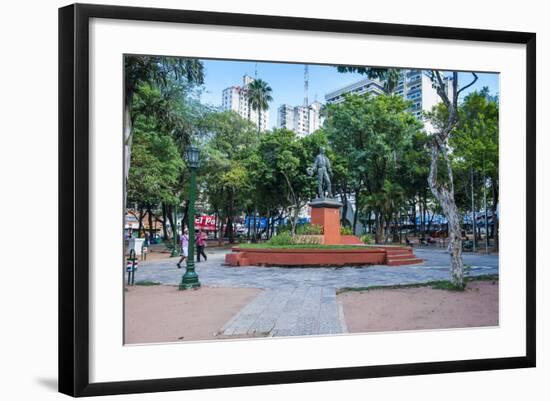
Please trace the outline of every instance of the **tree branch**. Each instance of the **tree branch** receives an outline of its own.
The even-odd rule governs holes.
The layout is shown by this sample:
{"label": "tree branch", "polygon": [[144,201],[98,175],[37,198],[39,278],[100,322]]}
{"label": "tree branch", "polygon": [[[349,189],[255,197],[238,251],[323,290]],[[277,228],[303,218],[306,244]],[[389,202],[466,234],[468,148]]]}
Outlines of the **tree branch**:
{"label": "tree branch", "polygon": [[478,80],[478,75],[474,72],[472,72],[473,77],[474,77],[472,81],[467,85],[463,87],[459,90],[458,90],[457,94],[458,96],[461,92],[470,87]]}

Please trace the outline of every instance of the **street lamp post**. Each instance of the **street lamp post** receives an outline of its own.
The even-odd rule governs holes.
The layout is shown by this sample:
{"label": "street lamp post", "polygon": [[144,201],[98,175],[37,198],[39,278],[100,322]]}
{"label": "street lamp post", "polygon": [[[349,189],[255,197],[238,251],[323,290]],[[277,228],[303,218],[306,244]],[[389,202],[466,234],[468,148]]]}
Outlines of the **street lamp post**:
{"label": "street lamp post", "polygon": [[186,152],[186,160],[190,169],[189,205],[188,210],[188,230],[189,234],[188,255],[186,262],[186,271],[182,277],[179,287],[180,290],[195,289],[200,287],[199,277],[195,271],[194,253],[195,239],[195,202],[196,180],[196,170],[199,165],[199,160],[200,152],[198,148],[194,146],[189,146]]}

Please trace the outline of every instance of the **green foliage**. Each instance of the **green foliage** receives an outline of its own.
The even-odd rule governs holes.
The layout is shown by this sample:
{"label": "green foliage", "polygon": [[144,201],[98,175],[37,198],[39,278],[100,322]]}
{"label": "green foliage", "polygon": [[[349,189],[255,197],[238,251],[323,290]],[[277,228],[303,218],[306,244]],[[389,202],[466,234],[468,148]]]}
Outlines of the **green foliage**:
{"label": "green foliage", "polygon": [[261,244],[245,244],[239,245],[240,248],[247,249],[245,248],[254,249],[264,249],[262,248],[271,249],[357,249],[357,245],[335,245],[313,244],[292,244],[294,243],[286,244],[274,244],[269,242]]}
{"label": "green foliage", "polygon": [[144,281],[137,281],[136,280],[135,285],[140,286],[156,286],[161,285],[161,283],[152,281],[142,280]]}
{"label": "green foliage", "polygon": [[248,167],[248,157],[257,151],[258,141],[254,125],[234,112],[228,111],[207,114],[202,123],[202,128],[208,133],[203,147],[205,155],[205,161],[200,171],[200,180],[204,189],[205,199],[215,212],[223,219],[232,220],[236,213],[247,208],[250,202],[252,192],[254,188],[251,182],[250,171]]}
{"label": "green foliage", "polygon": [[284,129],[276,129],[261,136],[258,150],[247,159],[247,168],[251,175],[251,180],[254,191],[253,197],[257,200],[257,203],[267,205],[268,209],[279,208],[285,210],[291,218],[292,227],[296,225],[299,211],[315,193],[315,181],[307,175],[306,169],[314,158],[309,149],[304,146],[305,142],[292,131]]}
{"label": "green foliage", "polygon": [[349,227],[345,226],[341,226],[340,229],[340,234],[343,235],[353,235],[352,229]]}
{"label": "green foliage", "polygon": [[373,244],[375,243],[375,239],[373,235],[371,234],[363,234],[360,238],[361,241],[366,244]]}
{"label": "green foliage", "polygon": [[199,60],[186,58],[157,56],[126,55],[124,58],[125,68],[125,90],[127,98],[132,96],[142,84],[154,84],[159,87],[170,88],[173,82],[186,82],[192,84],[202,84],[204,80],[204,69],[203,65]]}
{"label": "green foliage", "polygon": [[183,162],[172,136],[159,134],[154,131],[152,126],[143,121],[138,121],[134,128],[134,140],[130,173],[128,179],[128,200],[149,206],[155,206],[160,202],[165,202],[171,204],[175,203],[176,188],[183,169]]}
{"label": "green foliage", "polygon": [[337,290],[337,294],[348,292],[362,292],[383,289],[402,289],[411,288],[430,287],[433,289],[438,289],[452,291],[464,291],[467,287],[467,282],[486,281],[492,281],[494,285],[499,279],[499,275],[479,275],[481,276],[466,277],[464,281],[466,284],[462,286],[457,286],[446,280],[432,281],[422,283],[387,285],[380,285],[364,287],[344,287]]}
{"label": "green foliage", "polygon": [[323,233],[323,227],[320,225],[318,225],[306,223],[307,224],[301,224],[296,227],[296,235],[322,235]]}
{"label": "green foliage", "polygon": [[256,79],[248,85],[248,93],[247,93],[249,105],[249,110],[252,109],[258,112],[258,125],[257,127],[259,133],[261,129],[261,118],[262,112],[266,111],[269,107],[269,104],[273,99],[271,95],[272,89],[266,82],[260,79]]}
{"label": "green foliage", "polygon": [[376,215],[377,233],[381,234],[404,206],[404,190],[401,184],[406,185],[407,180],[411,174],[402,174],[411,169],[408,165],[408,154],[420,132],[421,124],[407,109],[409,103],[398,96],[382,95],[375,97],[368,95],[348,95],[345,102],[328,106],[325,127],[333,152],[341,156],[341,170],[339,187],[352,187],[356,195],[357,207],[367,216],[372,210]]}
{"label": "green foliage", "polygon": [[293,243],[293,238],[290,232],[282,232],[274,236],[267,241],[267,244],[271,246],[283,246],[292,245]]}

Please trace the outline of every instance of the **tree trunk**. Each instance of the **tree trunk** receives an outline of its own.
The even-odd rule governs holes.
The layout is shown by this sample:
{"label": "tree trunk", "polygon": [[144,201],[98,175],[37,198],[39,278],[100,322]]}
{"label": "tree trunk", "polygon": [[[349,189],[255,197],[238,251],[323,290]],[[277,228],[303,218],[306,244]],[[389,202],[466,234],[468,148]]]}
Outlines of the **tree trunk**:
{"label": "tree trunk", "polygon": [[229,239],[229,243],[232,244],[235,242],[234,239],[233,220],[232,221],[233,217],[230,215],[232,214],[228,214],[227,223],[227,231]]}
{"label": "tree trunk", "polygon": [[224,239],[223,230],[223,221],[221,217],[221,215],[218,210],[216,221],[216,227],[218,234],[217,233],[218,239],[218,243],[221,247],[223,244]]}
{"label": "tree trunk", "polygon": [[153,219],[153,214],[151,210],[151,207],[148,207],[147,210],[148,215],[149,233],[149,240],[150,240],[155,237],[154,236]]}
{"label": "tree trunk", "polygon": [[234,219],[234,190],[231,190],[230,193],[229,203],[228,218],[229,233],[229,241],[232,245],[235,241],[234,230],[233,217]]}
{"label": "tree trunk", "polygon": [[123,132],[124,154],[124,169],[123,192],[123,204],[126,211],[127,205],[127,185],[128,179],[131,160],[132,141],[133,139],[132,130],[131,105],[133,97],[133,93],[127,93],[125,97],[125,102],[123,116]]}
{"label": "tree trunk", "polygon": [[257,210],[255,207],[254,212],[253,224],[252,237],[252,242],[255,243],[257,242],[257,219],[256,221],[257,215]]}
{"label": "tree trunk", "polygon": [[342,200],[343,205],[342,210],[341,222],[341,226],[346,226],[348,221],[347,218],[348,204],[347,199],[347,195],[345,191],[340,191],[340,195]]}
{"label": "tree trunk", "polygon": [[271,214],[269,209],[267,212],[266,229],[265,228],[266,235],[266,239],[269,239],[270,221],[270,218]]}
{"label": "tree trunk", "polygon": [[138,237],[141,237],[141,232],[143,228],[143,225],[144,211],[142,207],[140,207],[139,212],[138,230]]}
{"label": "tree trunk", "polygon": [[[356,235],[356,229],[358,218],[360,208],[359,199],[359,189],[355,189],[355,210],[353,215],[352,230],[353,235]],[[346,199],[346,204],[347,202],[347,197]]]}
{"label": "tree trunk", "polygon": [[171,230],[172,231],[170,240],[171,238],[173,241],[174,236],[176,232],[175,227],[175,222],[173,216],[173,209],[171,205],[168,205],[167,208],[167,218],[170,224]]}
{"label": "tree trunk", "polygon": [[251,212],[247,211],[247,240],[250,240],[251,226],[251,222],[250,213]]}
{"label": "tree trunk", "polygon": [[[431,160],[430,171],[428,180],[430,188],[434,196],[438,201],[443,210],[448,222],[449,247],[451,262],[451,283],[459,288],[464,286],[464,278],[462,254],[462,239],[460,218],[454,197],[454,190],[452,170],[445,143],[440,143],[436,133],[433,139],[431,149]],[[440,155],[443,156],[446,166],[448,178],[448,183],[439,183],[437,176],[438,164]]]}
{"label": "tree trunk", "polygon": [[381,219],[381,214],[377,211],[374,212],[375,216],[375,243],[380,244],[382,235],[381,237],[382,231],[381,233],[382,228]]}
{"label": "tree trunk", "polygon": [[166,240],[168,236],[167,229],[167,215],[166,206],[163,201],[162,205],[163,223],[163,239]]}

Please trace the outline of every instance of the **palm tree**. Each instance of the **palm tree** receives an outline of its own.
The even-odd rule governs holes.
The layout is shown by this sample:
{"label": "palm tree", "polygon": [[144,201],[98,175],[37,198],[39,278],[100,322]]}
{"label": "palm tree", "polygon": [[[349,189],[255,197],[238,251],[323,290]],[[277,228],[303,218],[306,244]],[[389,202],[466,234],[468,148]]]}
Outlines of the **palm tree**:
{"label": "palm tree", "polygon": [[132,124],[135,117],[132,108],[133,99],[135,94],[143,84],[148,83],[161,89],[166,93],[172,91],[173,87],[169,87],[170,82],[193,84],[202,84],[204,81],[204,67],[201,61],[194,59],[153,56],[126,56],[124,60],[125,66],[125,93],[124,126],[124,141],[126,156],[124,161],[125,173],[125,181],[127,180],[130,166],[130,162],[132,139]]}
{"label": "palm tree", "polygon": [[[258,114],[258,136],[260,135],[261,129],[261,120],[262,112],[268,110],[269,104],[273,99],[271,95],[273,89],[268,84],[268,83],[260,79],[256,79],[250,83],[247,90],[249,120],[251,108],[252,109],[256,110]],[[257,224],[256,219],[257,211],[257,207],[255,207],[254,214],[253,242],[256,242],[257,238]]]}
{"label": "palm tree", "polygon": [[250,116],[250,110],[252,109],[258,112],[258,135],[261,130],[261,120],[262,112],[266,111],[269,107],[269,104],[273,99],[271,95],[272,89],[268,84],[268,83],[260,79],[256,79],[248,85],[248,93],[247,91],[249,110],[249,118]]}

